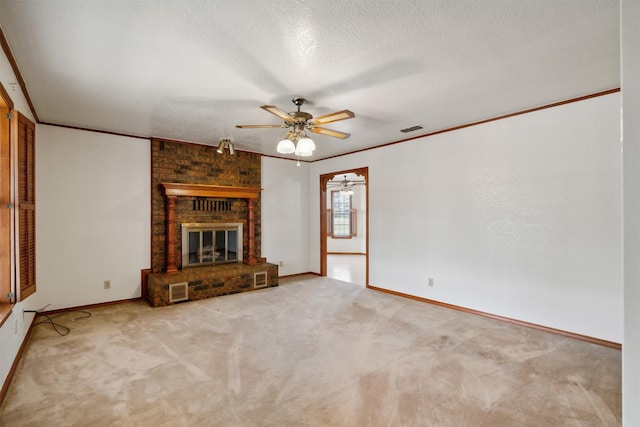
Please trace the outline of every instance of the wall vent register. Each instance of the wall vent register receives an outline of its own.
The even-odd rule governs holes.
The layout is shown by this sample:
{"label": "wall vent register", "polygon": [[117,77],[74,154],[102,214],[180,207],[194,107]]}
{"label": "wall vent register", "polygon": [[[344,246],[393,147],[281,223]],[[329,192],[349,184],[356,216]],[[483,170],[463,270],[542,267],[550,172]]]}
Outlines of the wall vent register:
{"label": "wall vent register", "polygon": [[263,271],[265,272],[255,272],[254,275],[254,288],[258,289],[259,288],[264,288],[268,286],[267,279],[267,271]]}
{"label": "wall vent register", "polygon": [[169,302],[172,303],[182,301],[186,301],[189,299],[188,294],[188,282],[178,283],[169,285]]}

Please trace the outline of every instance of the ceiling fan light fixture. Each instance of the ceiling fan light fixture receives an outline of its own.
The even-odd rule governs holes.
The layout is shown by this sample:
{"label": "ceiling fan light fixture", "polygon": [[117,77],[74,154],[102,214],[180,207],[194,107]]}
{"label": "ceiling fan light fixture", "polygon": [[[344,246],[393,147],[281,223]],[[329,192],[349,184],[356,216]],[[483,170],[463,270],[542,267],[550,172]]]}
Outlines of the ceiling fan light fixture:
{"label": "ceiling fan light fixture", "polygon": [[307,101],[303,98],[298,97],[291,100],[297,108],[297,111],[287,113],[283,110],[273,105],[263,105],[259,107],[285,121],[280,125],[236,125],[237,128],[251,129],[260,128],[291,128],[284,138],[278,143],[276,149],[279,154],[295,154],[302,157],[307,157],[312,156],[316,148],[314,141],[307,136],[306,129],[311,132],[325,135],[341,139],[349,138],[350,134],[318,126],[316,125],[329,123],[354,118],[355,114],[349,110],[343,110],[321,116],[314,119],[313,115],[305,111],[301,111],[301,106]]}
{"label": "ceiling fan light fixture", "polygon": [[316,147],[314,141],[309,138],[305,136],[299,139],[295,151],[295,153],[303,157],[308,157],[312,155]]}
{"label": "ceiling fan light fixture", "polygon": [[291,154],[295,152],[296,148],[294,144],[290,139],[286,138],[285,138],[279,142],[277,146],[277,152],[283,154]]}

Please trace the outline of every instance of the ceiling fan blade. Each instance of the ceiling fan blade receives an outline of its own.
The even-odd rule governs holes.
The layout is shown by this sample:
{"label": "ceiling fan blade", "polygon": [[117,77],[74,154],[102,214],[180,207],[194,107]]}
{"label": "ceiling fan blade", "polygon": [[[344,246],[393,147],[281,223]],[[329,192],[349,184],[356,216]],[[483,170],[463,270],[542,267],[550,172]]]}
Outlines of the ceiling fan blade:
{"label": "ceiling fan blade", "polygon": [[366,181],[348,181],[346,185],[343,181],[328,181],[327,184],[328,187],[350,187],[362,185],[366,185]]}
{"label": "ceiling fan blade", "polygon": [[261,108],[271,113],[288,122],[292,122],[294,121],[293,117],[286,112],[282,110],[275,106],[269,105],[263,105],[259,108]]}
{"label": "ceiling fan blade", "polygon": [[236,128],[246,129],[261,128],[283,128],[286,126],[282,125],[236,125]]}
{"label": "ceiling fan blade", "polygon": [[331,136],[336,138],[345,139],[350,137],[350,134],[325,128],[319,127],[314,127],[310,129],[313,133],[317,133],[326,135]]}
{"label": "ceiling fan blade", "polygon": [[336,112],[332,113],[322,116],[316,118],[311,121],[315,124],[325,124],[337,121],[353,118],[356,116],[352,111],[348,110],[343,110]]}

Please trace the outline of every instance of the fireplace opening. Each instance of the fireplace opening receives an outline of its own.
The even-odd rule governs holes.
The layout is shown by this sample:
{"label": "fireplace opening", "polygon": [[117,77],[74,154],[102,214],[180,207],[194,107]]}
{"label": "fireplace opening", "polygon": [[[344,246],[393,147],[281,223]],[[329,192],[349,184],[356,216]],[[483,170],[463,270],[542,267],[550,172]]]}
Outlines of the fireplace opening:
{"label": "fireplace opening", "polygon": [[182,267],[190,267],[231,263],[241,263],[243,258],[243,246],[242,223],[181,223],[182,235]]}

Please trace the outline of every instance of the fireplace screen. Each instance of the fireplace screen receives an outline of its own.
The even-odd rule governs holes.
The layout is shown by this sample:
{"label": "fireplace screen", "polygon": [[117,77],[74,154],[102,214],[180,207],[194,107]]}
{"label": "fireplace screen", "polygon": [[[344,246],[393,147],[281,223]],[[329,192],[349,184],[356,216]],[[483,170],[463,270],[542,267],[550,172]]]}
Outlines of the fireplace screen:
{"label": "fireplace screen", "polygon": [[208,223],[182,223],[182,263],[183,267],[210,265],[226,263],[235,263],[242,262],[242,223],[226,223],[222,224]]}

